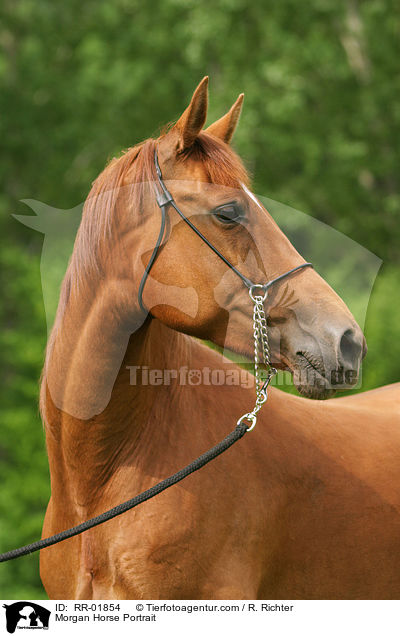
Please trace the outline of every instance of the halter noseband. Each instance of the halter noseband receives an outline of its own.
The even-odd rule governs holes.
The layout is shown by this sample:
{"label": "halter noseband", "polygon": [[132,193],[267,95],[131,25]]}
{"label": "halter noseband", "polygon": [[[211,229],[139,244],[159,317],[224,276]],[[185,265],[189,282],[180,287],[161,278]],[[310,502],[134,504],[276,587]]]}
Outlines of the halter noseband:
{"label": "halter noseband", "polygon": [[158,182],[155,188],[155,194],[157,203],[161,210],[161,225],[157,241],[149,261],[147,265],[139,286],[138,297],[139,304],[142,310],[146,311],[143,304],[143,294],[144,286],[150,271],[155,261],[164,236],[166,221],[166,210],[167,206],[171,205],[183,220],[203,241],[242,281],[249,290],[250,295],[253,301],[254,292],[258,289],[264,293],[256,295],[266,295],[268,289],[273,285],[299,270],[308,267],[313,267],[312,263],[306,262],[293,268],[285,273],[264,284],[255,284],[238,270],[198,229],[183,213],[177,205],[173,197],[167,188],[163,180],[161,171],[158,160],[157,150],[155,148],[154,155],[154,161]]}

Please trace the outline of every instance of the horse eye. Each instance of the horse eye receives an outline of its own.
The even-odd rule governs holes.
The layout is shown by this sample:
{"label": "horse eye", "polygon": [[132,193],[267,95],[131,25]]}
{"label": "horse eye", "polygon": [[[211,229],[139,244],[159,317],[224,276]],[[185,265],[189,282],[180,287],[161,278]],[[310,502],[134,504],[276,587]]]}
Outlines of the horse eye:
{"label": "horse eye", "polygon": [[213,211],[214,216],[222,223],[228,224],[238,222],[242,215],[242,210],[236,203],[230,203],[220,206]]}

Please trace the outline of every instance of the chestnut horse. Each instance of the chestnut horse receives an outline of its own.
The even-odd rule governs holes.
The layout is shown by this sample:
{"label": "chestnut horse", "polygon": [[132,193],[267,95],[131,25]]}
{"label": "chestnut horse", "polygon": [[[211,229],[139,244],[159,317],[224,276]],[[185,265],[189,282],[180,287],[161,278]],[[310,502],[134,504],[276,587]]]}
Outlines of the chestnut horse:
{"label": "chestnut horse", "polygon": [[[156,147],[163,176],[177,204],[222,254],[252,280],[263,284],[304,261],[249,190],[247,173],[229,144],[240,115],[242,94],[227,114],[203,131],[207,108],[207,81],[204,77],[179,121],[156,140],[147,140],[111,162],[95,182],[84,209],[71,261],[63,283],[57,317],[48,346],[42,386],[41,407],[46,430],[52,489],[42,536],[53,534],[92,517],[146,489],[187,464],[232,431],[238,418],[253,407],[252,376],[239,369],[246,383],[178,381],[182,369],[221,373],[227,366],[220,353],[200,341],[205,339],[224,349],[253,358],[252,304],[243,284],[175,212],[169,208],[166,237],[143,290],[144,313],[138,302],[139,285],[160,230],[160,211],[154,195],[154,151]],[[362,333],[345,304],[312,268],[302,269],[273,287],[266,301],[271,350],[276,366],[294,371],[301,398],[272,388],[255,429],[206,467],[136,509],[41,552],[41,577],[50,598],[97,599],[315,599],[400,598],[400,389],[397,385],[331,401],[313,401],[305,397],[324,398],[333,394],[338,371],[354,384],[366,346]]]}

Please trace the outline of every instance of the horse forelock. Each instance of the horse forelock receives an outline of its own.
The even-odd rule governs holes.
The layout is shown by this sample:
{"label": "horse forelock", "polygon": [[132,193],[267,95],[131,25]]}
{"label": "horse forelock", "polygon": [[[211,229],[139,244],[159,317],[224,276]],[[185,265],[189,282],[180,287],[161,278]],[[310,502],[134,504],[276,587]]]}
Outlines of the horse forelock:
{"label": "horse forelock", "polygon": [[242,184],[249,185],[249,175],[240,158],[232,149],[229,145],[217,138],[205,132],[201,132],[196,139],[193,145],[181,155],[178,155],[184,162],[186,158],[191,158],[198,162],[202,163],[210,183],[234,188],[241,189]]}

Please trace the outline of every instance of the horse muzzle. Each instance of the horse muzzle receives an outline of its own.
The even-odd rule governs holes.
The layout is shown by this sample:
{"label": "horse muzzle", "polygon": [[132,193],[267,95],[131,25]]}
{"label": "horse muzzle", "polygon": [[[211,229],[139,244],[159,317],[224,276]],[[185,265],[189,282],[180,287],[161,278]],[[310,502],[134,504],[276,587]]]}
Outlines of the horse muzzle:
{"label": "horse muzzle", "polygon": [[348,389],[353,387],[359,382],[361,362],[367,351],[365,339],[360,328],[355,324],[341,329],[337,327],[326,329],[319,339],[317,334],[303,334],[304,338],[297,337],[295,345],[288,341],[286,336],[281,342],[282,358],[293,374],[293,382],[300,393],[307,397],[317,399],[325,399],[330,397],[339,389]]}

